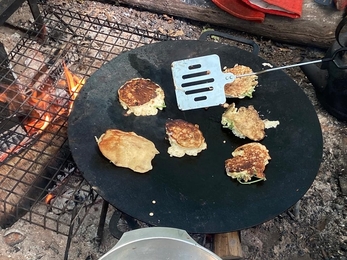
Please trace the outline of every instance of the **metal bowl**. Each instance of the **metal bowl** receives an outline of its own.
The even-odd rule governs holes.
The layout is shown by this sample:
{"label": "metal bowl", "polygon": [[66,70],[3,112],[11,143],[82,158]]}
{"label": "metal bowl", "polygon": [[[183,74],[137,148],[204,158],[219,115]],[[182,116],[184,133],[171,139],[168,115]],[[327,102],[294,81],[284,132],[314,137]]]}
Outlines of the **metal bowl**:
{"label": "metal bowl", "polygon": [[149,227],[126,232],[123,235],[117,244],[113,248],[100,258],[100,260],[132,260],[136,259],[147,260],[169,260],[173,260],[177,259],[182,260],[222,260],[222,259],[207,249],[198,244],[195,240],[192,239],[186,231],[174,228],[158,227]]}

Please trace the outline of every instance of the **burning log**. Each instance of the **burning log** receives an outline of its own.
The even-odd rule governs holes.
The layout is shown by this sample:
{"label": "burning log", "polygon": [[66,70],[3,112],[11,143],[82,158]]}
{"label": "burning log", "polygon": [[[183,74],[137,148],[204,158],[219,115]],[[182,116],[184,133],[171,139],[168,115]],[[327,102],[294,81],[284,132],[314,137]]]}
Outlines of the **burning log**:
{"label": "burning log", "polygon": [[0,134],[0,162],[5,161],[9,154],[14,153],[15,153],[26,146],[24,145],[27,144],[31,142],[32,137],[27,135],[27,134],[24,128],[19,125],[16,125],[10,129]]}
{"label": "burning log", "polygon": [[26,109],[27,110],[28,109],[27,105],[27,98],[22,92],[19,86],[20,85],[15,84],[5,85],[7,84],[0,83],[0,102],[2,102],[8,104],[9,117],[11,115],[13,115],[19,113]]}
{"label": "burning log", "polygon": [[[59,117],[63,108],[54,104],[55,96],[49,93],[45,93],[40,91],[33,91],[28,95],[21,93],[20,88],[16,83],[5,87],[1,83],[0,87],[5,90],[0,95],[0,101],[6,104],[9,115],[7,119],[11,119],[14,117],[21,118],[20,124],[9,129],[0,134],[1,143],[0,144],[1,149],[0,152],[0,161],[4,161],[8,156],[16,152],[18,152],[24,147],[46,128],[50,121],[53,122]],[[2,121],[8,121],[5,117]],[[64,98],[67,99],[68,95]]]}
{"label": "burning log", "polygon": [[[66,80],[58,80],[54,87],[53,80],[48,78],[44,82],[40,87],[27,89],[23,92],[23,88],[17,83],[9,85],[1,84],[0,101],[7,105],[8,116],[0,122],[6,122],[10,121],[14,122],[11,127],[4,131],[0,135],[0,176],[0,184],[2,189],[0,191],[0,226],[5,227],[12,224],[20,217],[29,210],[32,205],[46,196],[48,186],[53,186],[51,173],[42,171],[48,167],[46,166],[61,158],[56,154],[67,151],[60,151],[67,138],[66,127],[66,118],[70,112],[72,102],[85,82],[69,71],[67,67],[63,63],[63,68]],[[30,145],[30,149],[23,149]],[[61,160],[57,165],[62,165]]]}
{"label": "burning log", "polygon": [[10,68],[10,63],[8,59],[7,54],[4,47],[2,43],[0,41],[0,75],[1,83],[7,84],[11,84],[15,79],[11,69]]}
{"label": "burning log", "polygon": [[17,125],[0,134],[0,162],[4,161],[8,156],[19,151],[27,145],[48,126],[50,122],[54,122],[62,116],[66,116],[70,113],[72,102],[83,85],[85,81],[70,73],[65,64],[62,65],[67,79],[58,81],[56,87],[53,87],[53,81],[48,79],[40,90],[36,89],[31,89],[27,94],[23,93],[22,89],[19,84],[4,85],[0,83],[0,89],[2,90],[0,94],[0,102],[7,104],[7,109],[9,114],[9,118],[16,116],[22,118],[22,121]]}
{"label": "burning log", "polygon": [[[66,127],[62,127],[58,125],[51,125],[31,147],[32,148],[14,156],[5,163],[0,166],[0,184],[2,188],[0,191],[0,227],[5,227],[11,225],[26,212],[27,212],[34,203],[45,196],[45,187],[50,184],[51,173],[48,172],[42,173],[48,163],[53,163],[52,158],[60,158],[57,155],[65,141],[67,136]],[[57,164],[62,164],[60,160]]]}

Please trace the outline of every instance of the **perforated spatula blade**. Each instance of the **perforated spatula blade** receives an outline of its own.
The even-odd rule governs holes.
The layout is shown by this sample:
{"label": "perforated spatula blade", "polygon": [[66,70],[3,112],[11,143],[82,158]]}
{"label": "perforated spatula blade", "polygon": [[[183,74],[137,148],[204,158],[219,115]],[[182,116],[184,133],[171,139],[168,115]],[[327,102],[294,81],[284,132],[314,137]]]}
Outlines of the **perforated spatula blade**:
{"label": "perforated spatula blade", "polygon": [[176,61],[173,62],[171,67],[175,89],[177,103],[180,110],[189,110],[201,108],[205,108],[222,104],[226,102],[226,99],[224,89],[224,84],[235,81],[235,75],[231,73],[222,73],[220,59],[218,55],[213,54],[194,58]]}
{"label": "perforated spatula blade", "polygon": [[338,69],[347,69],[347,65],[344,58],[335,59],[338,57],[343,57],[347,51],[347,47],[341,47],[334,52],[331,56],[322,59],[304,62],[278,67],[272,68],[250,73],[235,76],[234,74],[221,72],[221,66],[219,56],[215,54],[172,62],[172,71],[178,107],[182,110],[186,110],[216,106],[225,103],[226,100],[224,90],[224,85],[227,83],[231,83],[238,77],[244,77],[253,75],[257,75],[278,70],[324,62],[333,62]]}

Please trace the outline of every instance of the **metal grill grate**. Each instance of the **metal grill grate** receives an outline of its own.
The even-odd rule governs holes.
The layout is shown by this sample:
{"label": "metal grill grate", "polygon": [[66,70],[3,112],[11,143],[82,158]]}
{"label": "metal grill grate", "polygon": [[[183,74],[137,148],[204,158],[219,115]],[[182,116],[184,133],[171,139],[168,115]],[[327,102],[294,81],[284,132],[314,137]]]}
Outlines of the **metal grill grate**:
{"label": "metal grill grate", "polygon": [[[91,206],[95,201],[96,195],[84,180],[72,160],[68,145],[67,134],[67,120],[74,93],[69,92],[66,86],[66,79],[63,68],[64,63],[79,81],[87,80],[90,75],[104,64],[122,52],[147,44],[159,41],[168,40],[166,36],[138,28],[94,18],[54,6],[45,5],[41,8],[44,24],[39,32],[29,30],[27,36],[23,37],[9,54],[7,59],[0,63],[2,74],[0,78],[1,93],[0,106],[0,150],[1,154],[0,173],[0,226],[10,225],[19,218],[64,235],[71,236],[75,234]],[[47,123],[47,116],[50,117],[48,126],[43,130],[42,126]],[[27,123],[34,118],[36,123]]]}

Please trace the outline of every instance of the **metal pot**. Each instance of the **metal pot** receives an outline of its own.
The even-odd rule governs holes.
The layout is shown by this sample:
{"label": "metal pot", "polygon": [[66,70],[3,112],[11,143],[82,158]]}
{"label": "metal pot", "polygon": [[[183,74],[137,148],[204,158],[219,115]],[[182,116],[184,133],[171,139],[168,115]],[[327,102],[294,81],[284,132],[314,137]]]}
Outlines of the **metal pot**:
{"label": "metal pot", "polygon": [[100,258],[100,260],[114,260],[118,259],[127,260],[139,259],[144,260],[161,260],[168,259],[173,260],[177,259],[182,260],[222,260],[222,259],[193,240],[186,231],[180,229],[163,227],[149,227],[125,232],[117,244],[113,248]]}

